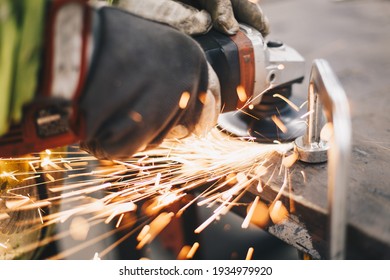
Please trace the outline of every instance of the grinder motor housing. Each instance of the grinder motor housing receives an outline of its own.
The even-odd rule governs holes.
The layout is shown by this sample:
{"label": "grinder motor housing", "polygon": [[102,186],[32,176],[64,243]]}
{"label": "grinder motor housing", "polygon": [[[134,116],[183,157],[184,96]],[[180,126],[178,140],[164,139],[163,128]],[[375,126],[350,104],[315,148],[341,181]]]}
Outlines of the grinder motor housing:
{"label": "grinder motor housing", "polygon": [[[298,121],[296,112],[290,108],[286,102],[273,96],[276,92],[288,99],[292,93],[292,84],[303,82],[305,70],[305,62],[303,57],[293,48],[279,41],[270,41],[266,42],[260,32],[249,26],[240,23],[240,30],[235,36],[227,36],[213,30],[206,34],[195,38],[205,51],[206,57],[218,76],[221,88],[222,107],[224,112],[219,119],[219,127],[234,135],[242,137],[250,137],[261,142],[271,142],[275,140],[292,140],[304,133],[305,127],[301,120]],[[286,133],[281,133],[271,119],[272,115],[277,115],[290,130]],[[238,87],[245,91],[245,97],[239,96]]]}

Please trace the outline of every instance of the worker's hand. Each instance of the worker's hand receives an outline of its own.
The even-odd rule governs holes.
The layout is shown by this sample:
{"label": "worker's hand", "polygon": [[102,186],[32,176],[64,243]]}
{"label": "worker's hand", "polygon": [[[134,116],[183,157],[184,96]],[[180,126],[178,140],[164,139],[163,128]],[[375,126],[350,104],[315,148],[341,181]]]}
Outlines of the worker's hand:
{"label": "worker's hand", "polygon": [[160,144],[162,140],[168,137],[184,137],[194,132],[200,133],[214,126],[220,109],[219,92],[219,84],[214,72],[209,68],[202,50],[192,38],[170,27],[132,15],[119,9],[103,8],[98,11],[100,30],[94,59],[85,89],[79,105],[86,127],[81,147],[99,158],[119,159],[129,157],[138,151]]}
{"label": "worker's hand", "polygon": [[220,86],[219,81],[217,75],[210,64],[207,62],[208,70],[208,84],[207,91],[199,95],[199,98],[203,106],[199,119],[196,123],[194,127],[192,133],[187,127],[182,125],[178,125],[172,128],[166,137],[166,139],[176,138],[180,139],[188,136],[192,134],[199,136],[205,136],[216,124],[218,120],[218,117],[221,111],[221,99]]}
{"label": "worker's hand", "polygon": [[264,37],[269,33],[268,21],[256,1],[242,0],[183,0],[179,1],[167,0],[118,0],[118,6],[142,17],[164,23],[172,26],[187,34],[192,35],[205,33],[213,26],[218,30],[226,34],[231,35],[235,34],[239,29],[238,21],[249,25],[260,31]]}

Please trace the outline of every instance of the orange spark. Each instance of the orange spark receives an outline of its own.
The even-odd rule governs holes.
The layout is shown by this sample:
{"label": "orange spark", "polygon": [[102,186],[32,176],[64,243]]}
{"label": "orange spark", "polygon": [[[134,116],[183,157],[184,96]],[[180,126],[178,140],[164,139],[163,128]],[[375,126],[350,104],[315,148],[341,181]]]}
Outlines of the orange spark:
{"label": "orange spark", "polygon": [[184,92],[183,92],[179,101],[179,106],[181,109],[185,109],[187,106],[190,99],[190,93],[186,91]]}
{"label": "orange spark", "polygon": [[238,85],[236,90],[238,97],[241,102],[245,102],[248,98],[244,87],[242,85]]}
{"label": "orange spark", "polygon": [[246,260],[251,260],[253,258],[254,248],[252,247],[251,246],[248,250],[246,257],[245,261]]}
{"label": "orange spark", "polygon": [[150,226],[149,225],[145,225],[140,232],[137,237],[137,241],[141,241],[146,236],[150,229]]}
{"label": "orange spark", "polygon": [[188,259],[192,259],[194,256],[196,252],[200,246],[201,245],[197,242],[195,242],[187,254],[186,258]]}
{"label": "orange spark", "polygon": [[283,133],[285,133],[289,130],[287,128],[281,120],[275,115],[274,115],[271,117],[273,121],[277,126]]}
{"label": "orange spark", "polygon": [[55,182],[55,178],[51,175],[47,173],[45,175],[51,182]]}
{"label": "orange spark", "polygon": [[272,204],[269,209],[269,214],[273,223],[278,224],[282,223],[284,221],[288,218],[288,212],[286,208],[279,199],[273,203]]}
{"label": "orange spark", "polygon": [[241,226],[243,228],[248,228],[250,222],[252,218],[254,212],[257,206],[259,200],[259,196],[256,196],[256,197],[249,209],[246,217],[243,222]]}
{"label": "orange spark", "polygon": [[142,122],[143,118],[141,114],[135,111],[131,111],[129,114],[129,116],[134,122],[138,123]]}
{"label": "orange spark", "polygon": [[186,246],[183,246],[179,253],[177,257],[178,260],[183,260],[187,259],[187,255],[191,248],[189,245],[184,245]]}
{"label": "orange spark", "polygon": [[292,154],[288,156],[283,158],[282,163],[283,166],[287,168],[290,168],[298,159],[298,153],[294,152]]}
{"label": "orange spark", "polygon": [[[252,214],[250,222],[262,228],[268,223],[269,219],[268,208],[264,203],[259,200],[258,200],[255,207],[254,206],[253,214]],[[252,205],[250,205],[249,208],[248,212],[249,212]]]}
{"label": "orange spark", "polygon": [[198,97],[198,98],[202,104],[206,104],[207,97],[207,93],[205,92],[201,92]]}
{"label": "orange spark", "polygon": [[273,97],[277,97],[281,99],[287,103],[289,105],[296,111],[298,112],[300,110],[298,106],[293,103],[293,102],[282,95],[278,94],[274,94]]}
{"label": "orange spark", "polygon": [[169,213],[165,212],[163,212],[153,220],[150,224],[149,232],[143,237],[137,246],[137,249],[142,249],[146,244],[151,242],[171,221],[174,215],[173,211]]}

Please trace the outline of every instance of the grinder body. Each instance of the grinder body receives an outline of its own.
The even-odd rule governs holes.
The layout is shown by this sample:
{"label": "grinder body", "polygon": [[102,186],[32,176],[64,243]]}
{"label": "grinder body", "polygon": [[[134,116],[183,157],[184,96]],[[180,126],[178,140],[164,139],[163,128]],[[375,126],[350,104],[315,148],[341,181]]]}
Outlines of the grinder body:
{"label": "grinder body", "polygon": [[[260,32],[246,25],[240,24],[240,31],[235,36],[227,36],[213,30],[206,34],[195,38],[204,50],[207,59],[217,74],[220,83],[223,114],[219,118],[219,126],[224,130],[240,137],[250,137],[261,142],[271,142],[275,140],[290,141],[303,134],[306,126],[298,119],[297,112],[290,107],[282,98],[274,97],[275,93],[288,99],[292,94],[292,84],[302,82],[304,77],[305,65],[303,57],[294,49],[279,41],[265,41]],[[277,116],[289,130],[282,132],[275,124],[271,116]]]}

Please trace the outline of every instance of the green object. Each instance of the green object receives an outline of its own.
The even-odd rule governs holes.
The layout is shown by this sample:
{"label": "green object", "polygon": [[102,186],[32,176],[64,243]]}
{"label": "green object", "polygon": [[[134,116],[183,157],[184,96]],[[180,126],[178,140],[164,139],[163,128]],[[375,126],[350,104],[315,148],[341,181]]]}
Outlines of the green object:
{"label": "green object", "polygon": [[23,105],[32,100],[37,90],[38,78],[38,74],[41,64],[41,53],[43,41],[43,31],[45,11],[45,5],[48,0],[0,0],[0,135],[6,132],[11,122],[17,122],[21,119]]}
{"label": "green object", "polygon": [[14,57],[15,59],[16,47],[18,42],[16,17],[14,15],[12,8],[11,1],[4,0],[0,0],[0,134],[3,134],[8,129],[11,97],[14,70],[15,66]]}

